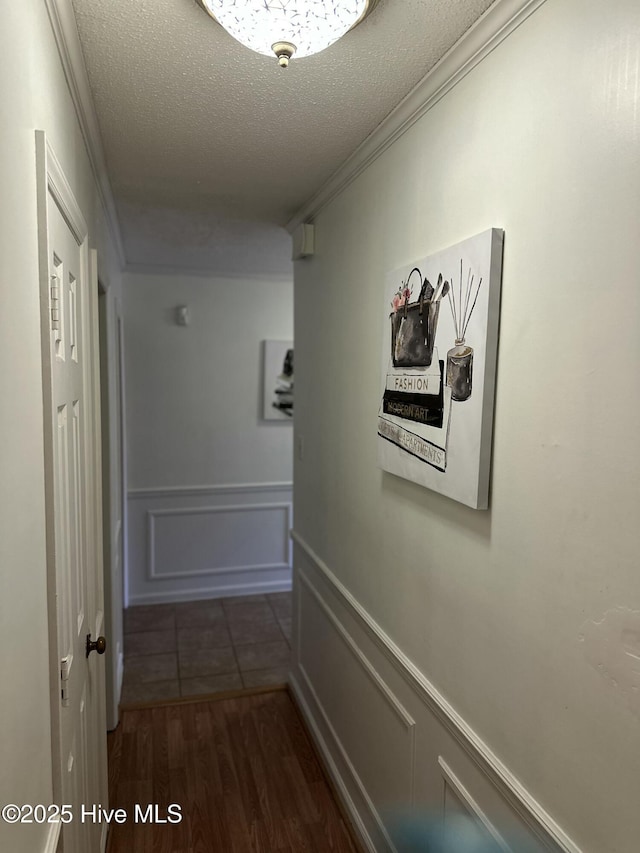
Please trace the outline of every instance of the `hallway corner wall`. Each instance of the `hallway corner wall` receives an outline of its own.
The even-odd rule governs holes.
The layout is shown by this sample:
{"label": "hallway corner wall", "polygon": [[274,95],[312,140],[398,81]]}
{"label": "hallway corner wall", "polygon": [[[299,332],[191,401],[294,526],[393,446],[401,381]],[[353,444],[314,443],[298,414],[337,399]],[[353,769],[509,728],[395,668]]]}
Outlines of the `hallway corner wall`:
{"label": "hallway corner wall", "polygon": [[[125,274],[124,309],[126,343],[127,437],[129,468],[128,517],[129,543],[129,604],[144,604],[283,590],[291,586],[290,541],[292,490],[292,422],[262,420],[262,341],[293,339],[293,281],[279,278],[227,278],[195,273]],[[189,325],[176,324],[176,308],[188,306]]]}
{"label": "hallway corner wall", "polygon": [[[314,211],[300,214],[315,224],[316,255],[295,264],[296,395],[295,458],[294,645],[293,683],[300,703],[356,824],[372,850],[390,850],[388,817],[400,809],[441,819],[451,810],[483,816],[496,831],[525,832],[536,850],[635,853],[640,832],[640,770],[638,685],[632,662],[640,645],[640,601],[637,566],[640,468],[638,374],[640,167],[639,158],[640,6],[633,0],[551,0],[529,5],[535,10],[438,90],[417,120],[407,123],[343,188],[329,187]],[[495,226],[505,233],[490,502],[489,511],[475,511],[378,468],[376,422],[381,397],[382,331],[389,314],[383,291],[387,272]]]}

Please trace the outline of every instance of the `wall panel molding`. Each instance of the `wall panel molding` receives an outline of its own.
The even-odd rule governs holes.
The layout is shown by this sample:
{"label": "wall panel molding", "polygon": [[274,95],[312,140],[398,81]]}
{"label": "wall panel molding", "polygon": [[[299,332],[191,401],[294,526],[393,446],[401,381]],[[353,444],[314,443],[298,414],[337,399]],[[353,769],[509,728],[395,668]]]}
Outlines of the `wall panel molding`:
{"label": "wall panel molding", "polygon": [[[292,503],[237,504],[211,507],[183,507],[171,509],[147,510],[147,578],[152,581],[157,581],[252,571],[259,571],[275,569],[288,569],[290,565],[288,541],[292,515]],[[225,514],[240,515],[250,512],[268,513],[281,510],[284,520],[282,545],[285,559],[273,562],[229,565],[175,572],[158,572],[156,566],[156,519],[185,517],[192,518],[199,515],[212,515]]]}
{"label": "wall panel molding", "polygon": [[[346,613],[355,621],[374,648],[378,650],[409,689],[411,693],[428,712],[429,716],[437,721],[460,748],[470,762],[523,824],[544,850],[553,853],[583,853],[580,849],[551,816],[435,687],[375,621],[299,533],[294,530],[292,536],[302,558],[328,587]],[[299,567],[300,560],[295,559],[296,585],[299,589],[305,584],[305,570]],[[298,647],[298,661],[304,652],[303,648]],[[296,625],[293,630],[299,634],[301,625]],[[442,764],[438,772],[442,775]],[[340,619],[336,613],[333,618]]]}
{"label": "wall panel molding", "polygon": [[439,756],[438,762],[445,785],[450,787],[466,808],[470,815],[474,816],[484,828],[499,849],[505,853],[511,853],[510,849],[483,810],[477,803],[466,788],[441,755]]}
{"label": "wall panel molding", "polygon": [[377,689],[383,698],[406,729],[413,733],[415,726],[415,721],[389,687],[340,621],[333,612],[326,601],[311,582],[303,570],[298,575],[302,583],[311,594],[329,620],[333,627],[371,682]]}
{"label": "wall panel molding", "polygon": [[291,544],[289,536],[292,520],[292,484],[269,483],[174,487],[131,490],[128,495],[128,600],[131,605],[282,591],[291,588]]}
{"label": "wall panel molding", "polygon": [[[360,840],[369,853],[381,853],[380,846],[376,844],[362,818],[362,809],[355,801],[352,795],[351,788],[345,780],[345,769],[349,770],[353,782],[360,791],[359,780],[343,748],[340,750],[341,745],[328,721],[325,724],[329,734],[337,745],[345,766],[341,768],[333,757],[331,747],[316,718],[316,710],[322,715],[322,711],[320,706],[315,709],[311,708],[295,675],[291,674],[289,678],[289,683],[297,704],[301,710],[305,720],[310,729],[312,737],[323,759],[323,765],[329,774],[349,815],[354,828],[358,834]],[[368,797],[364,791],[368,807],[370,802]],[[314,694],[313,687],[309,685],[310,693]],[[304,674],[305,684],[308,684],[308,678]],[[387,850],[391,849],[387,844]]]}
{"label": "wall panel molding", "polygon": [[[386,852],[395,853],[395,848],[389,837],[382,820],[363,783],[317,694],[310,679],[303,666],[299,668],[305,685],[313,700],[315,713],[307,713],[306,720],[310,723],[313,734],[329,767],[332,778],[343,794],[347,802],[351,804],[350,814],[359,831],[361,839],[372,853],[381,853],[379,843],[374,842],[370,833],[360,815],[361,809],[355,809],[355,803],[350,792],[350,787],[355,786],[359,795],[376,824],[380,837],[384,839]],[[316,721],[317,712],[319,713],[323,724],[330,736],[332,744],[338,749],[341,761],[349,776],[351,786],[345,785],[344,776],[331,756],[331,751]],[[295,676],[290,679],[295,698],[307,711],[311,711],[306,701]]]}

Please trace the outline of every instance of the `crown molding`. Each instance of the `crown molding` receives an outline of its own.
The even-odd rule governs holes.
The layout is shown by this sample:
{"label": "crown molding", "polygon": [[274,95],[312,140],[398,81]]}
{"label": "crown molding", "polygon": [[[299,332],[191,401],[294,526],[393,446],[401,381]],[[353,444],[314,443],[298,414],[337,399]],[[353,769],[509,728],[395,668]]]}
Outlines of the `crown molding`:
{"label": "crown molding", "polygon": [[346,188],[382,154],[403,135],[488,55],[547,0],[497,0],[426,75],[375,130],[364,141],[333,175],[321,189],[304,204],[286,225],[287,230],[292,234],[301,223],[312,221],[314,217]]}
{"label": "crown molding", "polygon": [[126,262],[120,227],[112,191],[108,175],[100,131],[90,88],[76,22],[71,0],[44,0],[60,58],[89,158],[107,224],[120,262],[120,266],[124,267]]}

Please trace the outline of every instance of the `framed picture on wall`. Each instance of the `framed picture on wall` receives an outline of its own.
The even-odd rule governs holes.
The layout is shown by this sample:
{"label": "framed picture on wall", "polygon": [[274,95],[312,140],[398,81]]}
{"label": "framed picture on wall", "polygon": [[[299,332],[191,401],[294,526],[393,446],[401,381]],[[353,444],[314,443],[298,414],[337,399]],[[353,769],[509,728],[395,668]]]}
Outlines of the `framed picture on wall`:
{"label": "framed picture on wall", "polygon": [[274,420],[291,421],[293,417],[294,376],[293,369],[293,341],[285,341],[265,340],[263,344],[263,395],[262,418],[266,420]]}
{"label": "framed picture on wall", "polygon": [[388,274],[385,289],[381,392],[378,419],[378,458],[381,469],[413,481],[476,509],[488,508],[488,498],[502,263],[503,230],[491,229],[439,252],[412,262]]}

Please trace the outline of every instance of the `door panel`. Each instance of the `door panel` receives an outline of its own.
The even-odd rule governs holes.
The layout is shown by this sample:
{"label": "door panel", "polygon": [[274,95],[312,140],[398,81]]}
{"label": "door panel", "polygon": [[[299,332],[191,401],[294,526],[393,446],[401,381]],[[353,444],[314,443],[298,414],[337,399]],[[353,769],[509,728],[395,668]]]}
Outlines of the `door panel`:
{"label": "door panel", "polygon": [[97,324],[89,271],[85,226],[71,191],[42,135],[38,135],[38,154],[46,166],[46,192],[41,193],[41,250],[43,278],[47,278],[43,293],[43,334],[48,335],[48,346],[43,355],[44,396],[51,419],[47,434],[46,453],[49,575],[52,622],[51,639],[57,661],[52,702],[53,740],[56,753],[54,787],[58,803],[72,805],[74,820],[62,826],[64,853],[100,853],[102,826],[81,821],[82,806],[107,805],[106,772],[106,728],[104,720],[104,662],[94,654],[86,658],[87,635],[103,630],[103,594],[102,589],[99,452],[99,408],[97,404]]}

